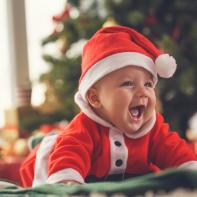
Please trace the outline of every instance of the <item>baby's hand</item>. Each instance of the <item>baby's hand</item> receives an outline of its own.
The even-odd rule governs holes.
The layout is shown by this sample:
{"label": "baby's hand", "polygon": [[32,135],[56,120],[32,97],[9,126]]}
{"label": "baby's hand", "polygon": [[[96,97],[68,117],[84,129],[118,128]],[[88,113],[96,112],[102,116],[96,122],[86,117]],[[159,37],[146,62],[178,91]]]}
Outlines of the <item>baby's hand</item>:
{"label": "baby's hand", "polygon": [[76,181],[70,180],[71,181],[66,181],[60,182],[67,185],[75,185],[80,184],[80,183]]}

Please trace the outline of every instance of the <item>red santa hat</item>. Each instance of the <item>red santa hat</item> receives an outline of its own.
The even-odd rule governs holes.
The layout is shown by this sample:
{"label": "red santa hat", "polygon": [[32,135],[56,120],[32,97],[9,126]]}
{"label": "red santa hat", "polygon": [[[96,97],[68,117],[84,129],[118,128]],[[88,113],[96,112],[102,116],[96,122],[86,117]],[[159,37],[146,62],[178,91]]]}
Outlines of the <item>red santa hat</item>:
{"label": "red santa hat", "polygon": [[167,54],[162,54],[160,50],[153,45],[148,39],[136,31],[130,28],[122,26],[114,26],[110,27],[103,28],[96,32],[93,36],[85,45],[83,50],[82,59],[82,71],[81,76],[79,82],[79,89],[78,93],[80,93],[81,97],[86,100],[86,93],[89,88],[97,81],[103,77],[111,72],[129,65],[138,66],[143,68],[150,72],[153,76],[156,84],[157,80],[157,75],[164,78],[170,78],[174,73],[176,69],[176,63],[175,59]]}

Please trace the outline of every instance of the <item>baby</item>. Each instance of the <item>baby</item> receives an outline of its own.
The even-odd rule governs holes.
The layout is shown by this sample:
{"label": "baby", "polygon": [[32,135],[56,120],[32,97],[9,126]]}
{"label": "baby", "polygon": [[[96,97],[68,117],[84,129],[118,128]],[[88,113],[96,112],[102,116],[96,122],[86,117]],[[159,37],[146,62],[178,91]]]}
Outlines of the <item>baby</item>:
{"label": "baby", "polygon": [[83,50],[82,59],[82,72],[79,84],[78,91],[75,96],[75,101],[81,110],[65,129],[58,134],[46,136],[42,141],[30,154],[21,167],[21,175],[24,186],[35,186],[47,183],[85,183],[98,181],[117,180],[121,180],[135,176],[153,172],[157,172],[169,168],[179,167],[191,169],[197,169],[197,158],[195,154],[183,139],[180,138],[176,132],[171,132],[168,125],[164,121],[162,115],[155,111],[156,100],[155,89],[158,79],[158,75],[164,78],[168,78],[172,76],[176,69],[176,63],[173,57],[166,54],[162,54],[149,40],[139,33],[130,28],[122,26],[114,26],[100,29],[86,44]]}

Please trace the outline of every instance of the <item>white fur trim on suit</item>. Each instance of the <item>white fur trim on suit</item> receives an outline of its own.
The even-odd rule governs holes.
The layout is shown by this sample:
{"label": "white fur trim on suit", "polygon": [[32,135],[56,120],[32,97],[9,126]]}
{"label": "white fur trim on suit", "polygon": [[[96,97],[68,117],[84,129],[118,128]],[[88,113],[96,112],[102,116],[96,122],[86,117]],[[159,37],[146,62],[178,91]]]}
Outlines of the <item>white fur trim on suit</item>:
{"label": "white fur trim on suit", "polygon": [[149,71],[153,75],[155,79],[155,84],[157,81],[157,73],[155,65],[152,59],[149,57],[143,54],[135,52],[120,52],[122,53],[117,53],[106,57],[99,61],[90,68],[82,79],[79,86],[79,90],[81,94],[84,99],[86,98],[86,93],[87,91],[93,84],[104,76],[116,70],[127,66],[130,65],[136,66],[144,68]]}
{"label": "white fur trim on suit", "polygon": [[61,170],[55,173],[54,173],[50,176],[49,177],[46,182],[47,183],[51,184],[55,183],[59,183],[63,182],[62,183],[66,181],[75,181],[80,183],[84,183],[84,179],[83,178],[78,171],[75,170],[71,168],[68,168]]}
{"label": "white fur trim on suit", "polygon": [[32,186],[34,187],[35,186],[40,185],[46,183],[46,181],[48,177],[48,158],[54,144],[58,135],[56,134],[54,135],[49,135],[45,136],[41,143],[39,148],[36,154],[35,167],[34,174],[34,178]]}
{"label": "white fur trim on suit", "polygon": [[74,100],[75,98],[75,103],[80,107],[81,111],[85,114],[91,119],[96,122],[106,127],[110,127],[108,128],[112,127],[112,125],[106,121],[104,120],[95,113],[90,106],[87,100],[82,98],[81,94],[79,93],[81,92],[77,92],[75,95]]}
{"label": "white fur trim on suit", "polygon": [[[125,143],[124,139],[123,134],[112,129],[110,129],[109,132],[110,147],[111,155],[111,165],[110,169],[109,174],[124,174],[125,170],[126,171],[128,155],[128,149]],[[122,161],[122,165],[118,166],[116,164],[117,160]],[[119,145],[118,147],[116,144],[117,142]]]}
{"label": "white fur trim on suit", "polygon": [[48,160],[49,156],[54,144],[55,144],[58,134],[54,134],[52,135],[48,135],[44,137],[36,154],[34,177],[34,178],[32,186],[33,187],[43,184],[50,183],[57,183],[65,181],[69,181],[73,180],[78,182],[80,183],[84,183],[84,179],[83,178],[76,170],[69,168],[64,169],[56,172],[51,175],[48,178]]}

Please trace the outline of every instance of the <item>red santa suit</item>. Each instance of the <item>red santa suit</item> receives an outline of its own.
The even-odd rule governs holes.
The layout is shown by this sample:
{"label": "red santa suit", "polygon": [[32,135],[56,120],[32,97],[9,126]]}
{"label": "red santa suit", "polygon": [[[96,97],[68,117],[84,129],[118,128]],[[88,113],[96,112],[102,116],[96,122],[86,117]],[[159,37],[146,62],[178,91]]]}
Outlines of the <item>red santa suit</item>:
{"label": "red santa suit", "polygon": [[164,123],[162,116],[158,113],[156,114],[154,126],[149,130],[144,130],[133,136],[127,136],[119,130],[117,128],[104,126],[98,123],[100,119],[98,117],[97,122],[94,121],[82,112],[81,111],[60,134],[55,134],[46,136],[39,146],[35,148],[23,164],[21,168],[21,174],[24,187],[25,186],[35,186],[46,183],[54,183],[63,182],[67,180],[74,180],[78,182],[83,183],[89,180],[93,177],[97,180],[107,180],[107,177],[114,175],[121,175],[122,179],[125,175],[137,175],[152,172],[156,172],[162,169],[170,168],[179,166],[197,169],[197,159],[194,153],[184,140],[180,138],[176,132],[170,132],[168,124]]}

